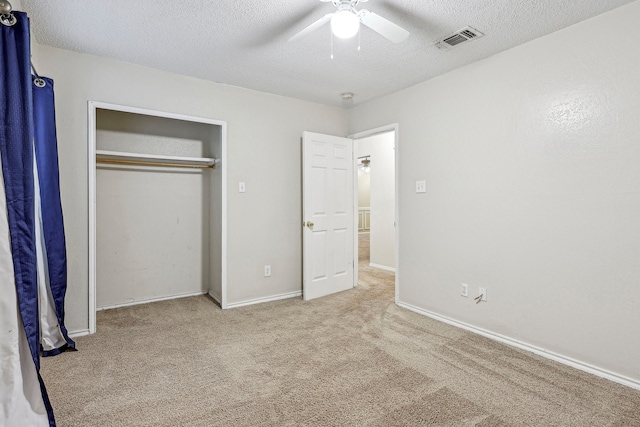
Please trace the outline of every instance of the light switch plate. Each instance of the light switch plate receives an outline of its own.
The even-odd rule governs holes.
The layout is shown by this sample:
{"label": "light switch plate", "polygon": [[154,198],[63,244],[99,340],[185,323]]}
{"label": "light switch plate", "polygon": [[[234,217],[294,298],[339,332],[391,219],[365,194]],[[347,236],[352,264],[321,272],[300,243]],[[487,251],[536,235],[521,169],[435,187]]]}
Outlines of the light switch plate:
{"label": "light switch plate", "polygon": [[239,187],[238,191],[241,193],[244,193],[246,190],[245,182],[239,182],[239,186],[238,189]]}
{"label": "light switch plate", "polygon": [[426,193],[426,181],[422,180],[423,181],[416,181],[416,193]]}

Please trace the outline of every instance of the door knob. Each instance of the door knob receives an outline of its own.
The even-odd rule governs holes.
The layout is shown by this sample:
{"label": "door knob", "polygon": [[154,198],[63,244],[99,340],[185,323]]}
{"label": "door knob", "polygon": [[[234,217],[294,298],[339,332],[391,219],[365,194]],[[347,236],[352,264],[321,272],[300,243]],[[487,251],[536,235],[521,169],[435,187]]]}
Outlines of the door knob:
{"label": "door knob", "polygon": [[307,221],[306,225],[309,229],[313,229],[314,223],[310,221]]}

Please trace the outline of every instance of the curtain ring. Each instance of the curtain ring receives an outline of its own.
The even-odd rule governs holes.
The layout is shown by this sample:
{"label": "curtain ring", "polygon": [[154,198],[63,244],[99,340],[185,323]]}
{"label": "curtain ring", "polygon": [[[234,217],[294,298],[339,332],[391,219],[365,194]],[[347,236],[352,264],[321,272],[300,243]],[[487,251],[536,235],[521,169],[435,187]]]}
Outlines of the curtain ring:
{"label": "curtain ring", "polygon": [[46,86],[46,84],[45,80],[39,77],[36,77],[33,81],[33,82],[36,86],[41,88]]}
{"label": "curtain ring", "polygon": [[11,13],[7,14],[0,15],[0,23],[8,27],[13,26],[17,23],[17,20],[15,16]]}

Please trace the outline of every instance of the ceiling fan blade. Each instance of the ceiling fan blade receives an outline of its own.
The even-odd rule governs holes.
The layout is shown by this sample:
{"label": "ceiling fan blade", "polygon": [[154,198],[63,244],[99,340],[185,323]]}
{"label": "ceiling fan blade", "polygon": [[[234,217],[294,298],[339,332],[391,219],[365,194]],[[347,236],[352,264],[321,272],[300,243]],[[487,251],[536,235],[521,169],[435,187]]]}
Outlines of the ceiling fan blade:
{"label": "ceiling fan blade", "polygon": [[325,15],[292,37],[288,41],[290,42],[295,41],[305,36],[318,29],[330,21],[334,14],[335,13],[331,13]]}
{"label": "ceiling fan blade", "polygon": [[399,43],[405,40],[410,34],[408,31],[386,19],[374,13],[367,10],[361,10],[359,13],[361,23],[373,30],[394,43]]}

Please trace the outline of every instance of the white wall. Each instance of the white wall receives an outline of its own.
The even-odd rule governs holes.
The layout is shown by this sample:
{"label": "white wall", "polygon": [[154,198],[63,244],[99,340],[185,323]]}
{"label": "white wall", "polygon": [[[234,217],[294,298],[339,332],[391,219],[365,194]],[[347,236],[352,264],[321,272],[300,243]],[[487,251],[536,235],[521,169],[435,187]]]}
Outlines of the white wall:
{"label": "white wall", "polygon": [[370,265],[391,269],[395,269],[395,157],[395,132],[388,132],[357,140],[359,153],[365,153],[370,156],[370,216]]}
{"label": "white wall", "polygon": [[[640,384],[640,220],[640,77],[640,49],[636,47],[635,26],[640,17],[639,1],[397,93],[351,109],[349,117],[350,134],[399,122],[399,246],[400,301],[607,370]],[[477,305],[472,301],[480,285],[487,288],[488,302]],[[427,194],[415,194],[415,180],[427,180]],[[471,298],[460,297],[460,282],[471,284]],[[434,60],[445,53],[433,49]]]}
{"label": "white wall", "polygon": [[358,172],[358,207],[370,207],[370,174],[366,173],[359,169]]}
{"label": "white wall", "polygon": [[152,171],[129,167],[121,168],[108,166],[98,168],[96,189],[97,221],[97,235],[96,306],[100,308],[166,297],[208,292],[210,286],[209,265],[209,197],[205,198],[208,176],[206,171],[161,171],[160,167]]}
{"label": "white wall", "polygon": [[[57,125],[61,176],[61,193],[66,225],[69,278],[66,306],[66,322],[70,332],[88,329],[88,267],[87,100],[93,100],[228,121],[228,302],[233,303],[301,291],[301,134],[305,130],[337,135],[346,135],[346,113],[340,109],[191,78],[102,58],[44,46],[38,46],[33,55],[38,57],[38,72],[55,80]],[[263,278],[264,264],[272,265],[272,277]],[[242,194],[237,191],[239,181],[246,181],[247,192]]]}

